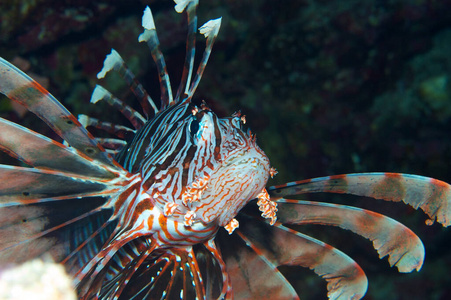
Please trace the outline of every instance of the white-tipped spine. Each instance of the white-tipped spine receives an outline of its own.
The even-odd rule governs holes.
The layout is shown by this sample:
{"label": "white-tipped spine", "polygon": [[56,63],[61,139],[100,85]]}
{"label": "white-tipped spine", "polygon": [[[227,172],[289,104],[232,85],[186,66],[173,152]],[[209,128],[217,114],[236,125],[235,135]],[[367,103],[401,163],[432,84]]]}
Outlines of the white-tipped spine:
{"label": "white-tipped spine", "polygon": [[81,114],[79,115],[78,116],[78,120],[82,126],[86,128],[88,126],[89,120],[88,122],[89,117],[87,115]]}
{"label": "white-tipped spine", "polygon": [[199,32],[205,36],[207,38],[211,37],[215,37],[218,35],[221,24],[222,17],[216,19],[210,20],[204,24],[204,25],[199,28]]}
{"label": "white-tipped spine", "polygon": [[148,5],[144,11],[144,13],[142,19],[142,27],[144,28],[144,32],[143,33],[139,35],[138,40],[140,42],[145,42],[149,41],[152,37],[153,35],[151,34],[152,30],[156,30],[156,29],[152,13]]}
{"label": "white-tipped spine", "polygon": [[147,30],[153,30],[157,29],[155,27],[154,19],[151,11],[149,7],[147,6],[146,5],[142,19],[142,27]]}
{"label": "white-tipped spine", "polygon": [[198,0],[174,0],[175,4],[176,3],[175,7],[174,7],[177,13],[182,13],[190,3],[193,3],[196,7],[198,4]]}
{"label": "white-tipped spine", "polygon": [[139,35],[138,40],[140,42],[146,42],[151,38],[151,34],[149,30],[144,30],[144,32]]}
{"label": "white-tipped spine", "polygon": [[91,97],[90,102],[94,104],[103,99],[111,96],[111,93],[106,90],[106,89],[99,85],[96,85]]}
{"label": "white-tipped spine", "polygon": [[103,67],[101,71],[97,74],[97,78],[100,79],[105,77],[106,73],[122,65],[123,61],[123,60],[119,54],[116,50],[112,49],[111,53],[107,55],[104,61]]}

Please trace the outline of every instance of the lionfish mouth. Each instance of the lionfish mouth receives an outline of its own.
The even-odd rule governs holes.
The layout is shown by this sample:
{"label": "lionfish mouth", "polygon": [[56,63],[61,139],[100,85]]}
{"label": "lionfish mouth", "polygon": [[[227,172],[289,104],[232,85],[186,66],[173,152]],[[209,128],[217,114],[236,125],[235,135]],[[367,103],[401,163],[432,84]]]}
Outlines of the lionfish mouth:
{"label": "lionfish mouth", "polygon": [[231,159],[223,165],[223,168],[229,168],[227,167],[238,166],[236,167],[243,166],[241,167],[247,168],[250,166],[255,166],[255,168],[263,167],[262,168],[269,172],[269,166],[267,157],[266,159],[255,157],[248,157],[246,154],[248,153],[243,153],[243,154],[237,157],[235,157]]}

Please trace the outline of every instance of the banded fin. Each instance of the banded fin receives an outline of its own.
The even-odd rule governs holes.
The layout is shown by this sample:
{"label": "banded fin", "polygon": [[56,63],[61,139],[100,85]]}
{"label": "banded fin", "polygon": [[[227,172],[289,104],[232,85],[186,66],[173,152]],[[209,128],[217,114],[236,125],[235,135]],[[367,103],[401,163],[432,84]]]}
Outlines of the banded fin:
{"label": "banded fin", "polygon": [[96,138],[96,139],[98,142],[100,144],[105,148],[116,150],[120,150],[121,149],[127,145],[127,142],[123,140],[119,139],[111,138]]}
{"label": "banded fin", "polygon": [[[268,224],[264,222],[257,222],[257,219],[242,214],[240,221],[240,228],[236,230],[238,233],[254,251],[258,255],[266,259],[276,267],[281,265],[290,266],[308,267],[327,281],[328,297],[332,300],[359,299],[365,295],[368,284],[367,279],[363,271],[358,264],[345,254],[331,246],[308,236],[288,228],[277,222],[272,227]],[[259,285],[264,286],[268,283],[268,278],[260,277]],[[255,281],[260,275],[258,273],[248,277]],[[231,274],[232,282],[235,275]],[[269,297],[266,299],[275,299]]]}
{"label": "banded fin", "polygon": [[199,28],[199,32],[206,37],[206,47],[202,58],[197,70],[196,75],[189,89],[188,94],[188,98],[191,98],[194,94],[200,81],[211,53],[213,45],[219,32],[220,27],[222,18],[218,18],[209,21]]}
{"label": "banded fin", "polygon": [[99,251],[104,247],[105,243],[109,240],[110,236],[114,231],[118,222],[117,220],[112,219],[112,210],[108,209],[104,209],[93,215],[85,216],[77,225],[77,232],[71,235],[73,240],[71,249],[67,253],[61,263],[65,265],[66,269],[70,274],[74,275],[94,258]]}
{"label": "banded fin", "polygon": [[84,115],[79,115],[78,117],[80,122],[84,127],[88,127],[91,126],[98,129],[102,130],[110,134],[116,135],[117,137],[122,138],[126,138],[127,135],[131,134],[135,134],[136,131],[126,126],[113,124],[109,122],[104,122],[99,120],[95,118]]}
{"label": "banded fin", "polygon": [[188,30],[186,44],[186,55],[181,79],[179,87],[174,101],[178,102],[182,100],[181,96],[185,97],[189,94],[189,89],[192,77],[194,63],[195,51],[196,34],[197,26],[197,18],[196,11],[198,4],[198,0],[176,0],[175,10],[179,13],[186,11],[187,16]]}
{"label": "banded fin", "polygon": [[425,250],[421,241],[410,229],[393,219],[377,213],[359,208],[342,205],[298,200],[277,199],[278,209],[277,215],[280,222],[286,224],[316,224],[337,226],[341,228],[349,230],[366,238],[372,241],[375,248],[379,254],[380,259],[389,255],[388,260],[391,266],[396,266],[400,272],[410,272],[414,270],[420,270],[424,260]]}
{"label": "banded fin", "polygon": [[280,272],[275,264],[267,259],[255,245],[253,244],[237,229],[231,236],[225,231],[220,230],[216,238],[217,245],[221,250],[222,256],[227,266],[227,272],[231,282],[232,288],[233,299],[299,299],[298,295],[291,285]]}
{"label": "banded fin", "polygon": [[[90,299],[99,297],[101,299],[117,299],[127,285],[131,278],[149,255],[156,247],[155,242],[150,239],[142,238],[133,240],[121,247],[99,272],[94,276],[85,276],[85,278],[78,286],[79,293],[82,299]],[[129,299],[127,296],[125,299]]]}
{"label": "banded fin", "polygon": [[152,244],[152,240],[144,238],[139,238],[134,240],[133,240],[119,249],[110,261],[108,270],[103,277],[104,284],[100,289],[100,296],[106,298],[110,297],[111,298],[116,294],[120,293],[123,289],[123,283],[125,280],[129,281],[131,276],[140,266],[142,258],[147,256],[146,249],[152,249],[156,246]]}
{"label": "banded fin", "polygon": [[132,124],[136,130],[140,129],[147,121],[144,117],[131,107],[123,102],[123,101],[115,97],[108,91],[104,88],[97,84],[91,96],[91,103],[96,103],[102,99],[122,113]]}
{"label": "banded fin", "polygon": [[426,222],[429,224],[436,220],[447,228],[451,223],[451,186],[445,182],[435,179],[416,175],[395,173],[355,173],[353,174],[347,174],[323,177],[293,182],[282,185],[269,187],[268,192],[273,200],[287,196],[308,193],[324,192],[331,193],[342,193],[351,194],[398,202],[402,201],[416,209],[420,208],[431,218]]}
{"label": "banded fin", "polygon": [[77,150],[73,148],[68,147],[42,135],[10,121],[0,118],[0,149],[12,156],[33,167],[41,169],[47,169],[80,175],[82,176],[109,179],[117,177],[117,173],[100,164],[93,163],[93,160]]}
{"label": "banded fin", "polygon": [[151,52],[152,57],[155,62],[158,71],[160,84],[161,94],[161,105],[160,110],[162,110],[168,106],[174,103],[173,99],[172,90],[168,73],[164,57],[161,51],[160,47],[160,43],[157,34],[153,17],[152,13],[148,5],[144,11],[142,19],[142,27],[144,28],[144,32],[139,35],[138,42],[146,42]]}
{"label": "banded fin", "polygon": [[27,204],[53,200],[64,199],[87,196],[102,195],[106,196],[118,190],[118,187],[108,185],[108,183],[86,177],[79,177],[49,170],[43,170],[5,165],[0,165],[0,208],[7,206]]}
{"label": "banded fin", "polygon": [[124,79],[129,86],[130,89],[137,98],[143,110],[145,116],[147,119],[151,115],[152,109],[154,114],[158,114],[158,110],[154,102],[148,93],[138,81],[133,73],[126,64],[118,52],[112,49],[110,54],[106,56],[102,70],[96,75],[98,79],[105,77],[106,73],[112,70],[117,71],[120,76]]}
{"label": "banded fin", "polygon": [[40,85],[17,68],[5,60],[0,57],[0,92],[4,94],[9,98],[23,105],[29,110],[35,114],[49,125],[52,129],[72,146],[92,159],[96,160],[112,167],[119,167],[105,151],[101,146],[97,144],[92,136],[65,107],[60,104],[49,92]]}
{"label": "banded fin", "polygon": [[[206,288],[206,295],[208,299],[212,298],[223,299],[230,299],[232,296],[232,288],[229,275],[228,276],[226,265],[223,259],[219,249],[216,244],[215,239],[211,239],[203,243],[203,245],[205,248],[204,254],[200,256],[201,251],[197,250],[196,253],[196,258],[200,267],[201,272],[203,275],[203,281]],[[219,280],[218,272],[221,272],[222,276],[222,291],[221,289],[220,278]],[[221,290],[220,296],[216,296],[217,292],[214,290]]]}
{"label": "banded fin", "polygon": [[[235,297],[266,299],[299,299],[295,291],[287,292],[293,286],[283,277],[278,279],[273,277],[282,276],[276,267],[283,266],[296,266],[309,268],[326,280],[329,299],[361,299],[367,290],[368,282],[364,273],[360,266],[344,253],[327,244],[288,228],[277,222],[272,226],[262,221],[261,216],[251,217],[245,213],[239,214],[240,228],[236,229],[237,234],[244,242],[248,249],[237,248],[237,243],[233,243],[233,249],[227,251],[228,246],[221,239],[221,247],[232,282]],[[254,270],[254,264],[259,265],[258,260],[265,262],[270,268],[271,272],[266,273],[259,269]],[[256,289],[267,291],[260,295]],[[229,237],[234,239],[234,234]]]}
{"label": "banded fin", "polygon": [[[90,235],[98,229],[99,223],[103,223],[111,214],[111,211],[99,209],[105,203],[105,199],[98,197],[88,197],[90,198],[61,200],[56,202],[46,202],[0,208],[0,266],[11,264],[18,264],[49,253],[56,262],[61,262],[83,241],[86,236]],[[105,234],[100,231],[90,239],[89,247],[95,252],[98,247],[103,244]],[[90,252],[83,254],[89,258]]]}

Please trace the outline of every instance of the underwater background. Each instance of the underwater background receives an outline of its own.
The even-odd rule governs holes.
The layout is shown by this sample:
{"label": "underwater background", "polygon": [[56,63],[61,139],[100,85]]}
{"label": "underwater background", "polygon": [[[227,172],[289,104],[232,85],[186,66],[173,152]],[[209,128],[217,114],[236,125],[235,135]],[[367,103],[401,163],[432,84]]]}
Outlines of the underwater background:
{"label": "underwater background", "polygon": [[[205,101],[222,118],[239,109],[246,115],[249,126],[257,136],[259,144],[280,173],[268,185],[314,177],[345,173],[382,171],[410,173],[432,177],[451,183],[451,36],[451,0],[397,0],[340,0],[200,0],[198,14],[199,26],[208,20],[222,16],[222,26],[204,75],[194,98]],[[184,16],[174,13],[172,0],[118,0],[114,1],[80,0],[43,0],[23,1],[1,0],[0,5],[0,56],[15,64],[41,83],[75,115],[84,113],[106,121],[121,122],[120,116],[107,106],[88,104],[105,56],[113,47],[119,52],[154,99],[158,99],[159,91],[158,77],[147,46],[138,43],[137,38],[142,31],[141,16],[146,4],[151,7],[173,85],[177,86],[184,60],[186,27]],[[440,225],[426,226],[424,214],[402,204],[338,195],[313,195],[307,199],[355,205],[382,213],[402,222],[419,235],[425,245],[426,258],[420,273],[401,274],[389,267],[387,260],[380,261],[369,241],[339,229],[316,226],[302,226],[301,231],[327,242],[346,253],[359,263],[368,276],[369,288],[365,299],[451,299],[451,229],[445,230]],[[326,299],[326,284],[309,269],[283,269],[303,299]],[[0,115],[52,137],[57,138],[46,125],[31,114],[2,97],[0,101]],[[120,99],[134,99],[120,78],[110,74],[101,83]],[[0,163],[14,163],[3,153],[0,157]],[[197,47],[203,50],[204,42],[199,38]]]}

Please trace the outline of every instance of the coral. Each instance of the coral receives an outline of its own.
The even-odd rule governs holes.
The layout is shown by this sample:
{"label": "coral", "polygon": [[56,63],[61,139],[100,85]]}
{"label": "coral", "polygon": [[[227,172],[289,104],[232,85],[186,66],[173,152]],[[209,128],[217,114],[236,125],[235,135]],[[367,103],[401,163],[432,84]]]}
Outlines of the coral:
{"label": "coral", "polygon": [[19,300],[23,299],[48,300],[75,300],[76,296],[71,283],[71,280],[61,265],[37,259],[25,263],[19,266],[4,270],[0,270],[0,298],[6,300]]}

